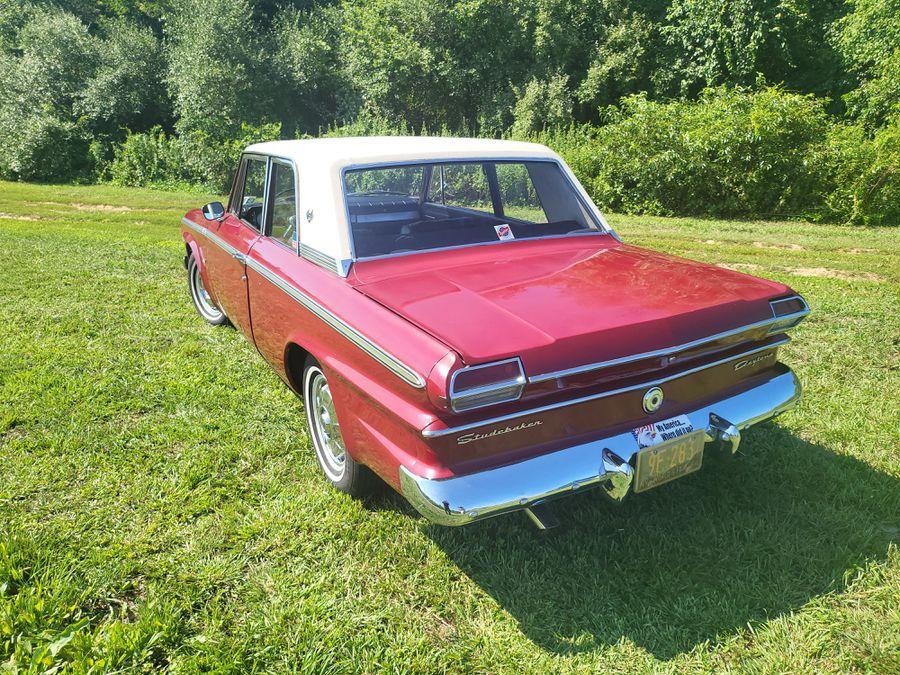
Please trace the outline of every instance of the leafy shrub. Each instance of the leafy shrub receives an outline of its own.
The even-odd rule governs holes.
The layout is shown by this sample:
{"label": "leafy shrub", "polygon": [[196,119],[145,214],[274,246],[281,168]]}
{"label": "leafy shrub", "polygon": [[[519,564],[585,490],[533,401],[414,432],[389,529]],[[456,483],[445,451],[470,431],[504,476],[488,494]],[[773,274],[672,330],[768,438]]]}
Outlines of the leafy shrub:
{"label": "leafy shrub", "polygon": [[182,145],[176,138],[167,136],[158,125],[146,133],[130,133],[116,151],[108,171],[110,179],[114,184],[130,186],[144,186],[154,184],[176,183],[187,178],[182,153]]}
{"label": "leafy shrub", "polygon": [[830,136],[825,160],[828,166],[832,183],[830,192],[826,195],[827,217],[851,224],[866,225],[900,225],[900,116],[876,132],[873,139],[868,137],[860,126],[837,126]]}
{"label": "leafy shrub", "polygon": [[97,59],[97,67],[80,92],[74,110],[76,117],[85,117],[95,134],[109,134],[118,135],[122,127],[134,130],[148,129],[158,124],[167,122],[170,104],[164,84],[165,62],[161,42],[149,29],[118,20],[102,24],[105,34]]}
{"label": "leafy shrub", "polygon": [[6,142],[0,145],[0,176],[24,180],[51,182],[91,177],[93,166],[90,157],[90,136],[77,124],[59,119],[51,114],[40,111],[18,116],[11,108],[0,108],[0,129],[10,130]]}
{"label": "leafy shrub", "polygon": [[280,134],[280,125],[275,122],[258,126],[243,124],[239,137],[231,139],[217,138],[200,130],[178,136],[169,136],[158,126],[147,132],[128,135],[123,143],[117,147],[108,171],[111,181],[117,184],[134,186],[163,185],[170,186],[190,183],[214,192],[222,192],[228,189],[241,152],[248,145],[258,142],[277,139]]}
{"label": "leafy shrub", "polygon": [[557,74],[545,80],[534,79],[524,88],[514,108],[514,122],[512,128],[512,134],[522,134],[564,124],[572,118],[572,96],[568,87],[568,75]]}
{"label": "leafy shrub", "polygon": [[264,65],[261,61],[258,39],[252,19],[252,8],[248,0],[185,0],[174,4],[171,12],[166,15],[165,29],[168,39],[168,82],[178,117],[177,128],[182,133],[202,132],[204,138],[238,134],[242,120],[255,120],[259,112],[270,108],[270,101],[266,97],[270,90],[260,69]]}
{"label": "leafy shrub", "polygon": [[[572,143],[578,132],[564,131],[560,151],[567,157],[597,203],[608,209],[661,214],[688,214],[707,213],[728,216],[799,214],[818,206],[825,178],[822,167],[815,160],[830,125],[821,102],[810,96],[793,95],[773,87],[757,92],[720,88],[706,90],[697,102],[652,103],[643,96],[625,97],[619,107],[606,110],[609,123],[581,136],[584,146]],[[557,146],[551,134],[550,145]]]}

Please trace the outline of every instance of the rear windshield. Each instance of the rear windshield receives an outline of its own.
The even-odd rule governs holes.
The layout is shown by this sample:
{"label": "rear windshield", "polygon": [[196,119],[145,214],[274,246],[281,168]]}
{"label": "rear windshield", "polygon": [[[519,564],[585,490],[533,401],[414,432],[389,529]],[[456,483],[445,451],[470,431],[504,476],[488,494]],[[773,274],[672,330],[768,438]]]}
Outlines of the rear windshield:
{"label": "rear windshield", "polygon": [[586,209],[557,163],[550,161],[497,161],[431,163],[351,169],[345,173],[344,186],[356,257],[367,257],[481,243],[601,231],[598,224]]}

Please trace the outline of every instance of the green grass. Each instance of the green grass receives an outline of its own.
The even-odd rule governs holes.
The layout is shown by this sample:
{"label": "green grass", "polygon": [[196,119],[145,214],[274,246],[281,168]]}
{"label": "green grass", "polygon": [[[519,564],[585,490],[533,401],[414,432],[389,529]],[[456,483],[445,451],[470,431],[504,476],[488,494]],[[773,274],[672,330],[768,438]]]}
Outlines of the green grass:
{"label": "green grass", "polygon": [[73,671],[138,670],[472,671],[491,672],[752,670],[757,671],[900,671],[900,376],[900,229],[869,230],[815,225],[612,216],[611,220],[629,242],[744,269],[787,282],[808,298],[814,312],[782,354],[806,385],[800,409],[748,434],[737,461],[708,461],[705,470],[611,509],[595,492],[560,503],[564,528],[541,537],[519,514],[455,530],[432,527],[390,492],[363,504],[325,487],[308,444],[301,405],[238,332],[204,325],[188,302],[178,227],[182,213],[204,197],[145,190],[0,184],[0,519],[0,665],[36,671],[62,666]]}

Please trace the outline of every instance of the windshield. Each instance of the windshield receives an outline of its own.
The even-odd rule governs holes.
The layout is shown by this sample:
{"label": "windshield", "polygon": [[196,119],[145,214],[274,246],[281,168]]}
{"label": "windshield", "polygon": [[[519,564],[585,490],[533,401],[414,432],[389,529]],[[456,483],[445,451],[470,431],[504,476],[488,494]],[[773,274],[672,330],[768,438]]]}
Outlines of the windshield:
{"label": "windshield", "polygon": [[377,167],[350,170],[345,173],[344,186],[355,253],[360,258],[405,252],[500,241],[603,231],[584,206],[558,164],[552,161],[498,161],[432,163]]}

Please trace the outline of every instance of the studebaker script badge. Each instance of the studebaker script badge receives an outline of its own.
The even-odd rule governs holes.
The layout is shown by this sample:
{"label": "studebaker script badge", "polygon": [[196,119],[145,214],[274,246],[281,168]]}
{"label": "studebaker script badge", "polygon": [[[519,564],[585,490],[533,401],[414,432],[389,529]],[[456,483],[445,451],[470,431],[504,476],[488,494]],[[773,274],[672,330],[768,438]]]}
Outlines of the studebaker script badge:
{"label": "studebaker script badge", "polygon": [[457,444],[462,445],[471,442],[526,429],[542,425],[542,421],[538,420],[532,422],[522,423],[513,427],[507,426],[504,428],[498,428],[486,433],[471,433],[462,435],[457,438]]}

